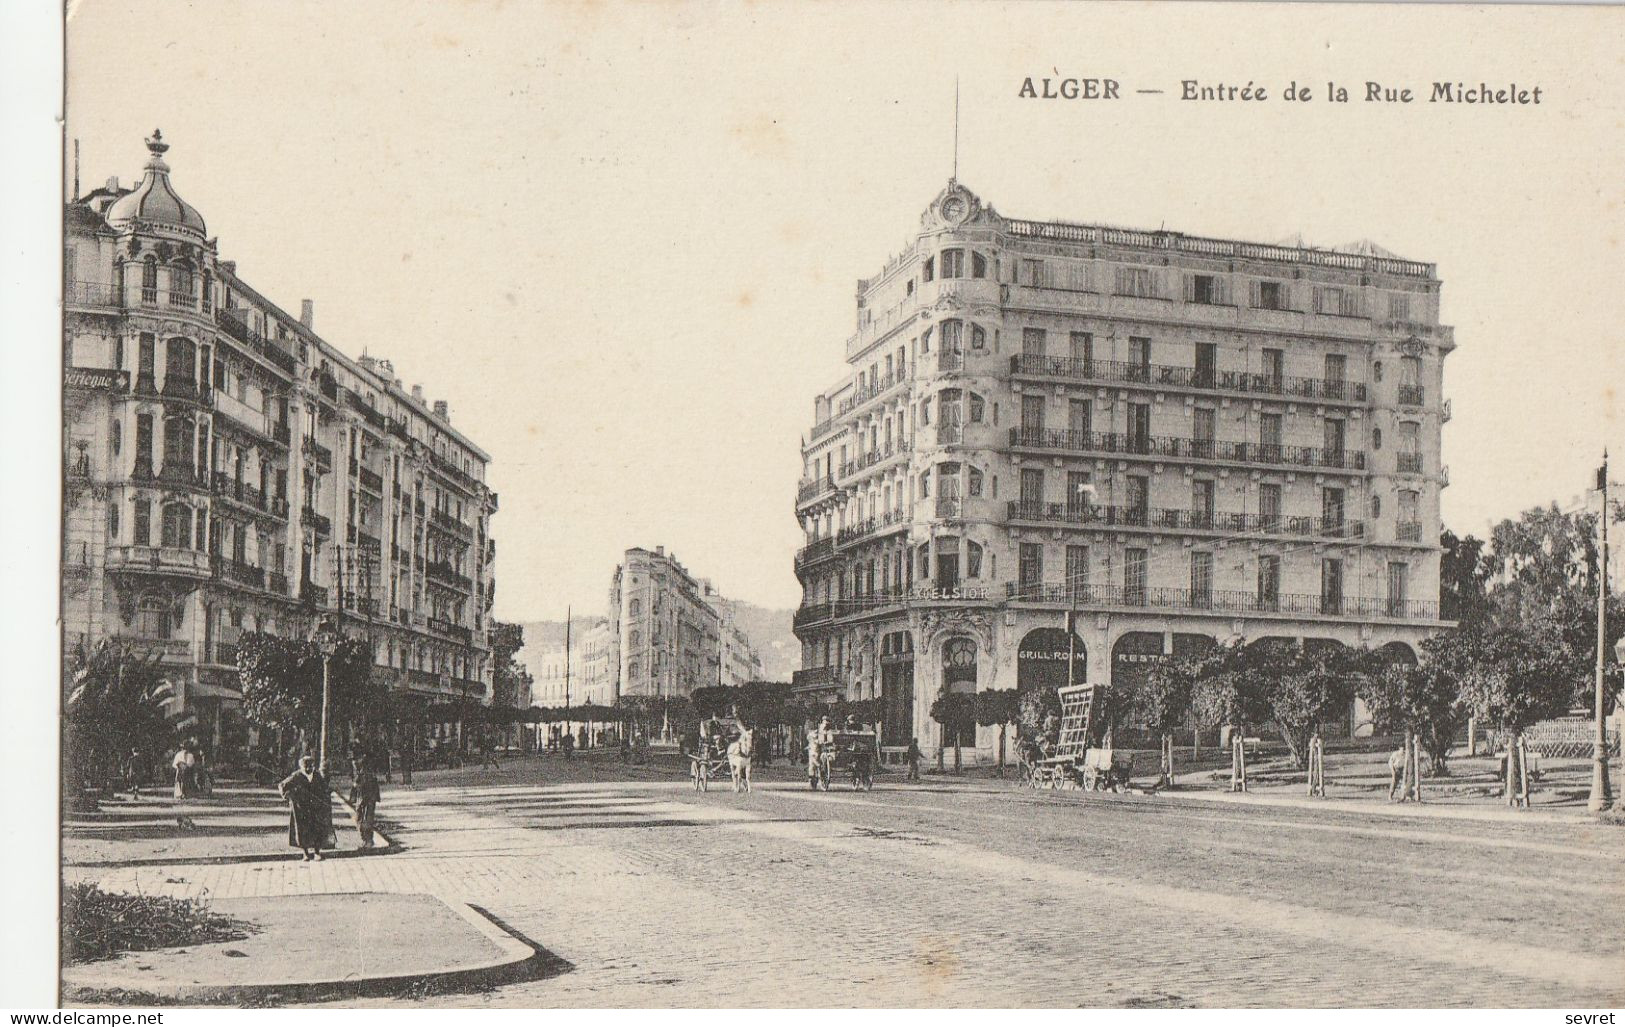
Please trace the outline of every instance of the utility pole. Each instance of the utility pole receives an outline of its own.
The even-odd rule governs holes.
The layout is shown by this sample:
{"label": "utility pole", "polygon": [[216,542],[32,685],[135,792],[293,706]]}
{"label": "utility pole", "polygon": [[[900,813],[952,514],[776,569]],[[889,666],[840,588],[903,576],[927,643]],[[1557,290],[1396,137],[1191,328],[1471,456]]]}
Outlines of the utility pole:
{"label": "utility pole", "polygon": [[1608,523],[1610,516],[1608,483],[1607,454],[1605,449],[1602,464],[1597,473],[1596,488],[1600,495],[1597,595],[1597,633],[1595,675],[1595,725],[1593,777],[1587,810],[1597,813],[1607,808],[1612,802],[1608,767],[1609,751],[1605,718],[1606,630],[1606,615],[1608,588]]}
{"label": "utility pole", "polygon": [[564,729],[567,734],[570,730],[570,718],[569,714],[571,697],[570,693],[571,681],[571,639],[573,612],[573,608],[567,605],[566,631],[565,678],[565,716]]}

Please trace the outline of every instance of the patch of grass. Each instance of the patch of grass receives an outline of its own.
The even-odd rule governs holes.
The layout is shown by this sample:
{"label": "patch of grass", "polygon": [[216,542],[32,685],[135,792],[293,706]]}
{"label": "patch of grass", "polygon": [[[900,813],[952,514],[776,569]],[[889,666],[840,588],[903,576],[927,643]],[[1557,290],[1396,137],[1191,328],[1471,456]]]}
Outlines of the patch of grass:
{"label": "patch of grass", "polygon": [[111,958],[121,953],[244,939],[254,930],[254,925],[210,911],[205,901],[103,891],[92,883],[76,883],[65,888],[63,904],[63,957],[66,964],[89,962]]}

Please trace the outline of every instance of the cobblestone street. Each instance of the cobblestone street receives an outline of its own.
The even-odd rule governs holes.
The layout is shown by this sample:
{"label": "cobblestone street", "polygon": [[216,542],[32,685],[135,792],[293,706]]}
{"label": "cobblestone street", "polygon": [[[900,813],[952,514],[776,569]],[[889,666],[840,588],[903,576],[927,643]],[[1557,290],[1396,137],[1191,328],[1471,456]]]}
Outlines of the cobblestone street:
{"label": "cobblestone street", "polygon": [[1028,792],[997,782],[902,783],[890,774],[871,792],[813,793],[781,771],[748,794],[694,792],[682,779],[599,764],[527,760],[495,772],[424,776],[417,789],[386,790],[383,808],[402,853],[310,865],[276,862],[69,868],[69,873],[128,890],[224,896],[325,892],[431,892],[475,904],[570,965],[560,974],[476,993],[436,995],[434,1004],[513,1006],[827,1005],[1545,1006],[1622,1003],[1625,932],[1610,911],[1625,892],[1617,830],[1589,824],[1387,816],[1152,798]]}

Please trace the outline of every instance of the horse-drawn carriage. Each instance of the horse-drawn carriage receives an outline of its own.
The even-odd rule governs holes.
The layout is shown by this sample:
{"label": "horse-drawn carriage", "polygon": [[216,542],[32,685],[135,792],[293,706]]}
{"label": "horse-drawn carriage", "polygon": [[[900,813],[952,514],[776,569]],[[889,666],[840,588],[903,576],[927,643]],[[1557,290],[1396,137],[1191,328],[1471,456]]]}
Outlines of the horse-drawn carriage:
{"label": "horse-drawn carriage", "polygon": [[820,742],[816,761],[809,766],[809,785],[815,790],[829,791],[832,778],[849,774],[853,788],[867,791],[873,788],[873,770],[876,753],[876,737],[873,732],[861,731],[834,731],[829,740]]}
{"label": "horse-drawn carriage", "polygon": [[750,791],[750,769],[753,752],[754,731],[736,719],[725,720],[714,718],[701,724],[696,747],[687,754],[691,764],[690,774],[694,789],[707,792],[713,780],[731,781],[735,790]]}
{"label": "horse-drawn carriage", "polygon": [[1092,714],[1100,686],[1077,685],[1058,689],[1062,712],[1058,739],[1050,751],[1023,752],[1023,777],[1034,789],[1080,789],[1088,791],[1122,791],[1127,788],[1132,772],[1132,754],[1115,752],[1109,745],[1091,745]]}

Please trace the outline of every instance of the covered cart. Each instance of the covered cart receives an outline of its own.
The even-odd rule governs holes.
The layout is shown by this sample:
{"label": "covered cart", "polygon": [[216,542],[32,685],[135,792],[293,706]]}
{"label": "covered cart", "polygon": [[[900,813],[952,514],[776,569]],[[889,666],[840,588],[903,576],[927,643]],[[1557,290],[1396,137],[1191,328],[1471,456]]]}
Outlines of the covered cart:
{"label": "covered cart", "polygon": [[817,762],[809,776],[809,783],[812,788],[828,791],[832,780],[850,774],[850,780],[854,789],[871,790],[873,786],[873,769],[877,751],[877,737],[872,731],[841,731],[833,733],[831,740],[821,743]]}

